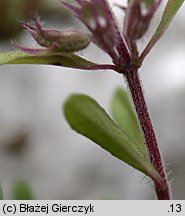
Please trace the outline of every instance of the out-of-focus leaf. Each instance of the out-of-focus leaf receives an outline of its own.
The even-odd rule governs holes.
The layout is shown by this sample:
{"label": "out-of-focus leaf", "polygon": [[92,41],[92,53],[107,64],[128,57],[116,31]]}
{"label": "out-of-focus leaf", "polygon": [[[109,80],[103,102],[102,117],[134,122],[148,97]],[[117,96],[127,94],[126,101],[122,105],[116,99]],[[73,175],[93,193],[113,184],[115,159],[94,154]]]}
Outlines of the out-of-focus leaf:
{"label": "out-of-focus leaf", "polygon": [[0,40],[8,40],[13,38],[19,34],[22,29],[20,24],[18,20],[26,20],[32,17],[33,12],[37,10],[40,5],[44,6],[42,5],[46,4],[40,0],[13,0],[15,1],[9,0],[0,0]]}
{"label": "out-of-focus leaf", "polygon": [[3,192],[1,184],[0,185],[0,200],[3,200]]}
{"label": "out-of-focus leaf", "polygon": [[144,140],[143,135],[140,129],[139,123],[135,114],[135,112],[133,108],[129,99],[128,93],[124,90],[122,88],[118,88],[114,93],[111,103],[111,108],[113,117],[118,125],[123,129],[130,138],[137,146],[141,153],[147,157],[148,157],[148,153],[145,143],[144,145]]}
{"label": "out-of-focus leaf", "polygon": [[115,124],[102,107],[93,99],[88,96],[79,94],[75,94],[70,96],[66,102],[64,106],[64,113],[66,118],[72,129],[88,138],[93,141],[116,157],[130,165],[136,169],[139,170],[152,178],[152,177],[156,176],[156,173],[148,158],[143,155],[138,148],[129,138],[125,132]]}
{"label": "out-of-focus leaf", "polygon": [[74,54],[70,53],[50,53],[37,55],[33,55],[29,54],[19,51],[12,51],[8,52],[1,52],[0,55],[0,65],[7,64],[38,64],[51,65],[67,67],[72,68],[88,70],[90,67],[94,67],[97,65],[96,64],[86,60]]}
{"label": "out-of-focus leaf", "polygon": [[154,4],[155,0],[142,0],[142,1],[146,6],[146,7],[150,8],[150,7],[152,4],[153,2]]}
{"label": "out-of-focus leaf", "polygon": [[184,1],[185,0],[168,0],[167,4],[163,13],[163,15],[160,23],[155,33],[150,41],[146,47],[144,51],[141,55],[141,60],[143,60],[153,47],[162,36],[165,32],[169,26],[173,19],[176,14],[182,5]]}
{"label": "out-of-focus leaf", "polygon": [[13,188],[13,192],[12,195],[14,200],[33,200],[33,195],[31,190],[30,187],[27,182],[23,181],[18,181],[14,184]]}

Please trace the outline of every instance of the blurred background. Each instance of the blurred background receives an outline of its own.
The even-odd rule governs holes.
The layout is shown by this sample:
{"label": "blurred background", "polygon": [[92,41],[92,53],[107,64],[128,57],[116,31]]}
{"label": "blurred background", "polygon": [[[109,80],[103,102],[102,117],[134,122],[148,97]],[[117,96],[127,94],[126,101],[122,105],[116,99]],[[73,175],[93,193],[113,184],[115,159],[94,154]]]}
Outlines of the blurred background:
{"label": "blurred background", "polygon": [[[149,179],[144,178],[142,174],[115,158],[90,141],[71,130],[64,118],[62,111],[62,105],[70,94],[76,92],[88,94],[96,99],[110,114],[110,103],[113,92],[117,86],[125,86],[122,76],[110,71],[83,71],[51,66],[31,65],[9,65],[0,67],[0,177],[5,199],[12,199],[12,187],[16,181],[21,180],[26,181],[32,190],[35,199],[154,199],[155,195],[152,184]],[[146,98],[163,155],[171,186],[174,199],[185,199],[185,189],[184,185],[185,179],[185,132],[185,82],[185,6],[183,6],[165,35],[155,47],[145,61],[140,72]],[[50,0],[0,0],[0,51],[15,49],[10,44],[10,40],[15,39],[28,47],[35,47],[35,42],[20,26],[19,21],[28,19],[32,11],[38,10],[46,27],[55,28],[65,28],[69,26],[79,27],[79,23],[56,1]],[[92,45],[79,54],[93,61],[101,63],[110,63],[110,59],[96,47]],[[148,33],[140,42],[140,50],[145,46],[161,17],[162,5],[156,16]],[[113,9],[116,13],[119,25],[122,26],[123,14],[110,1]]]}

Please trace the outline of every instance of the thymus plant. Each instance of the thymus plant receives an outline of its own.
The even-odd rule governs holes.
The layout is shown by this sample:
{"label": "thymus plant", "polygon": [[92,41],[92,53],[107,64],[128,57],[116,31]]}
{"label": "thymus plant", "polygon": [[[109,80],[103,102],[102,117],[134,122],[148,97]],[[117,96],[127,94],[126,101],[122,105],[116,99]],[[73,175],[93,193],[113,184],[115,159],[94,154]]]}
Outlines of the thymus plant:
{"label": "thymus plant", "polygon": [[[74,0],[72,4],[64,0],[60,3],[71,11],[81,23],[83,23],[87,30],[86,32],[73,29],[67,30],[62,30],[44,29],[38,17],[34,15],[31,22],[22,22],[22,26],[26,29],[40,46],[39,49],[24,47],[14,42],[15,46],[20,51],[0,52],[0,64],[46,64],[88,70],[104,70],[109,69],[117,73],[126,80],[128,88],[130,100],[126,91],[119,89],[115,92],[112,102],[112,111],[115,122],[96,101],[87,95],[79,94],[74,94],[67,99],[64,105],[64,114],[68,122],[72,129],[90,139],[119,159],[136,169],[142,172],[153,180],[157,196],[159,200],[171,199],[171,195],[161,155],[144,96],[141,84],[141,78],[139,72],[145,58],[164,33],[184,1],[185,0],[168,0],[160,22],[154,34],[142,52],[140,53],[138,49],[138,42],[146,33],[151,23],[152,19],[163,0],[128,0],[126,5],[117,5],[119,9],[125,14],[123,22],[123,32],[119,29],[114,15],[107,0]],[[79,56],[76,52],[85,49],[92,42],[110,56],[112,60],[112,64],[97,64]],[[131,100],[134,106],[132,107]]]}

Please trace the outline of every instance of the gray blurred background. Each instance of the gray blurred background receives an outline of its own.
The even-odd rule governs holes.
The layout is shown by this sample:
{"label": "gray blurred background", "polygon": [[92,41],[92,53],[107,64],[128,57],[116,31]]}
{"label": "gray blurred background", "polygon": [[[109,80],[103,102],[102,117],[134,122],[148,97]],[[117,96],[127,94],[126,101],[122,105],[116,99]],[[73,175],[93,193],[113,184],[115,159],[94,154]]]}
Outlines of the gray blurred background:
{"label": "gray blurred background", "polygon": [[[11,199],[12,187],[15,181],[20,179],[28,182],[34,194],[35,199],[154,199],[155,195],[152,184],[149,179],[144,178],[142,174],[115,158],[90,141],[72,131],[66,122],[61,109],[64,102],[70,94],[76,92],[88,94],[96,99],[110,114],[110,103],[113,92],[117,86],[125,86],[122,76],[110,71],[83,71],[50,66],[10,65],[0,67],[0,177],[5,199]],[[149,106],[155,129],[168,173],[174,199],[185,199],[185,132],[185,25],[185,6],[183,6],[165,35],[147,58],[140,72],[147,102]],[[80,24],[53,1],[40,1],[40,9],[45,26],[62,28],[68,26],[76,26]],[[27,46],[34,46],[35,42],[24,32],[17,34],[10,33],[11,25],[7,29],[0,28],[1,35],[5,35],[0,42],[0,51],[13,49],[10,45],[9,39],[15,38]],[[105,63],[110,63],[110,59],[96,47],[92,45],[80,54],[96,62]],[[161,16],[161,11],[159,11],[153,21],[152,26],[147,35],[140,42],[141,49],[147,43]],[[13,10],[15,26],[19,19],[28,18]],[[120,26],[121,26],[122,14],[114,6]],[[4,11],[3,6],[3,0],[0,0],[0,10]],[[32,9],[39,6],[31,5]]]}

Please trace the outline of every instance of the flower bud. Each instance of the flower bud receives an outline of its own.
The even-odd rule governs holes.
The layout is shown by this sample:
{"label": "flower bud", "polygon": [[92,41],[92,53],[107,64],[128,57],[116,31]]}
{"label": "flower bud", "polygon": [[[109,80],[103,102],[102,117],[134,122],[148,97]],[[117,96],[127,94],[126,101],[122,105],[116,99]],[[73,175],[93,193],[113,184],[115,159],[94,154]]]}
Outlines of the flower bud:
{"label": "flower bud", "polygon": [[144,1],[138,0],[130,0],[129,3],[128,7],[126,10],[126,15],[124,25],[124,33],[125,37],[131,41],[135,41],[143,37],[147,30],[148,30],[149,26],[151,20],[161,1],[162,0],[156,0],[158,1],[153,0],[147,1],[149,0],[142,0]]}
{"label": "flower bud", "polygon": [[65,1],[61,2],[68,8],[74,12],[78,19],[82,21],[85,25],[92,35],[92,41],[98,46],[106,52],[109,53],[116,47],[117,39],[117,33],[118,31],[115,26],[116,25],[112,15],[109,7],[106,0],[75,0],[77,7],[72,4]]}
{"label": "flower bud", "polygon": [[[77,31],[78,30],[60,30],[62,31],[56,30],[42,29],[42,28],[37,17],[34,20],[34,25],[32,25],[28,23],[22,23],[22,24],[32,36],[41,47],[48,48],[44,51],[50,51],[62,52],[70,53],[81,50],[85,49],[89,44],[90,42],[90,38],[89,34]],[[26,51],[26,48],[22,48],[23,51]],[[43,52],[44,50],[42,48],[41,52]],[[22,47],[18,46],[16,47],[20,48]],[[30,51],[32,50],[28,49],[30,53]],[[34,50],[33,48],[33,52],[34,54]]]}

